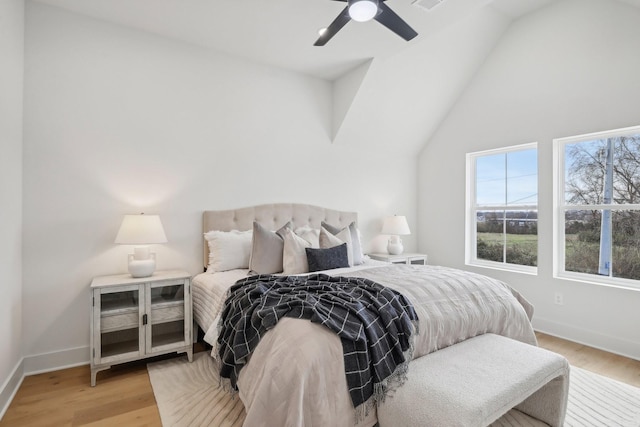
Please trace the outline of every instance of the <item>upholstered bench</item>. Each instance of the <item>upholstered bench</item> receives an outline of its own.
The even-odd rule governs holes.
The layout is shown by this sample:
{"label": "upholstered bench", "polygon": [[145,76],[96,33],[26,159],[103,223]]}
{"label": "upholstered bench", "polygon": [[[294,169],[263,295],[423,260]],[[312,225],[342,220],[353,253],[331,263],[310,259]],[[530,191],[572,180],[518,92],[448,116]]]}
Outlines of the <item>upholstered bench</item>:
{"label": "upholstered bench", "polygon": [[509,425],[507,418],[527,418],[537,425],[540,421],[552,426],[562,426],[566,412],[569,381],[569,364],[565,358],[547,350],[493,334],[487,334],[478,336],[416,359],[409,364],[408,380],[377,408],[379,427],[475,426],[482,427],[495,423],[499,425]]}

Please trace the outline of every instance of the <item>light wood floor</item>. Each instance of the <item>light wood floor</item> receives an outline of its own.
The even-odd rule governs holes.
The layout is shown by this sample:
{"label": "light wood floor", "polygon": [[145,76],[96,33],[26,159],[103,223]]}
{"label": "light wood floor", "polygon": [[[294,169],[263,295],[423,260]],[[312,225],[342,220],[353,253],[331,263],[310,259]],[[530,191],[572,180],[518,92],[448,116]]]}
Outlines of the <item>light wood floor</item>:
{"label": "light wood floor", "polygon": [[[1,426],[161,426],[159,415],[144,361],[133,363],[114,367],[110,370],[98,373],[97,387],[90,387],[90,373],[88,365],[80,367],[26,377],[7,412],[0,422]],[[537,333],[540,346],[564,355],[572,365],[576,366],[640,387],[640,361],[630,359],[550,336]]]}
{"label": "light wood floor", "polygon": [[560,354],[566,357],[570,364],[617,380],[640,388],[640,361],[628,358],[610,353],[580,344],[575,343],[548,335],[537,332],[538,344],[542,347]]}

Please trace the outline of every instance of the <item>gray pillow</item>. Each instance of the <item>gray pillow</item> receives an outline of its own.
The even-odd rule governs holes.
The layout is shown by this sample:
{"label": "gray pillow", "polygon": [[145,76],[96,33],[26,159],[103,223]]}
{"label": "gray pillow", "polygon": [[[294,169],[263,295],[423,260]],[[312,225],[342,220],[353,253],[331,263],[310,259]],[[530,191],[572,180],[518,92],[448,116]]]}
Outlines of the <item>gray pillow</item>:
{"label": "gray pillow", "polygon": [[291,229],[293,223],[289,222],[275,232],[268,230],[254,220],[253,227],[252,244],[249,268],[252,273],[259,274],[271,274],[278,273],[283,271],[283,249],[284,245],[282,235],[282,231],[286,228]]}
{"label": "gray pillow", "polygon": [[349,267],[347,249],[347,244],[343,242],[343,244],[326,249],[305,248],[309,268],[309,272],[328,270],[338,268]]}
{"label": "gray pillow", "polygon": [[325,249],[330,248],[346,243],[347,247],[347,251],[348,261],[350,267],[354,265],[353,261],[352,252],[353,254],[352,248],[351,235],[349,229],[345,228],[335,235],[331,234],[325,227],[321,227],[320,231],[319,240],[319,244],[321,249]]}
{"label": "gray pillow", "polygon": [[[358,265],[364,262],[363,258],[362,247],[359,236],[356,224],[357,223],[353,222],[348,226],[351,237],[351,244],[353,265]],[[321,226],[323,227],[333,235],[337,235],[342,229],[322,221]]]}

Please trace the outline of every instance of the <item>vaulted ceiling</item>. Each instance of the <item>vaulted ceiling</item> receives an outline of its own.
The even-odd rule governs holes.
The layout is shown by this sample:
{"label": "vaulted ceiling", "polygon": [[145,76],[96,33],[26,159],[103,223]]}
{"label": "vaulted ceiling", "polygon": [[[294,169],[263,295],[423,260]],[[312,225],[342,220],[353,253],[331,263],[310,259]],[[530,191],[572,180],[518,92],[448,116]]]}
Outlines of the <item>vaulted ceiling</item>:
{"label": "vaulted ceiling", "polygon": [[420,0],[389,0],[386,4],[420,33],[417,38],[408,43],[374,21],[364,23],[350,22],[325,47],[313,47],[319,29],[328,25],[345,6],[344,2],[324,0],[81,0],[37,0],[42,2],[92,17],[147,31],[224,52],[331,80],[369,58],[379,58],[394,54],[424,42],[437,33],[478,10],[489,7],[511,19],[519,17],[553,0],[446,0],[430,9],[420,6]]}
{"label": "vaulted ceiling", "polygon": [[[387,4],[420,34],[408,43],[375,21],[363,23],[351,21],[324,47],[313,46],[320,28],[327,26],[345,6],[344,2],[324,0],[36,0],[94,18],[168,37],[254,61],[295,71],[332,82],[334,97],[332,142],[338,144],[361,144],[370,148],[374,146],[417,152],[427,141],[509,25],[520,17],[563,0],[443,0],[431,9],[424,8],[425,0],[388,0]],[[637,4],[640,0],[621,0]]]}

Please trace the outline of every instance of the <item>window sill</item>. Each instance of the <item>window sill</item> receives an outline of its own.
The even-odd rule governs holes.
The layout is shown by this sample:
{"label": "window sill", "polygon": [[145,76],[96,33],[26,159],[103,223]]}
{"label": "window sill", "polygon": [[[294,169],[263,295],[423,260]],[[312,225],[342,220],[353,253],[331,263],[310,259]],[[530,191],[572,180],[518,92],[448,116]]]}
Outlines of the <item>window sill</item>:
{"label": "window sill", "polygon": [[555,273],[553,277],[556,279],[567,280],[593,285],[640,292],[640,284],[636,284],[637,281],[633,281],[629,279],[615,279],[607,277],[600,277],[589,274],[569,272],[562,272],[560,273]]}
{"label": "window sill", "polygon": [[466,262],[466,265],[474,267],[486,268],[508,272],[520,273],[525,274],[537,276],[538,272],[537,267],[526,266],[488,261],[474,260],[476,261]]}

